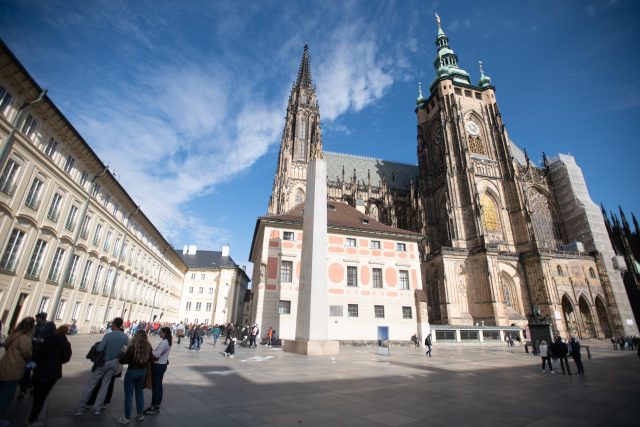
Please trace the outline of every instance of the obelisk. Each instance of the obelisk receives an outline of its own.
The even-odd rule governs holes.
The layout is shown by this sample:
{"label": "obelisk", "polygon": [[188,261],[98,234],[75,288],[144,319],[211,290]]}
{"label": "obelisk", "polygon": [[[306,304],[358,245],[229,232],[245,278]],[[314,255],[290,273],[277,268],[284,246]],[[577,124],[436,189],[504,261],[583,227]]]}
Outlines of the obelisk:
{"label": "obelisk", "polygon": [[295,340],[284,341],[284,350],[300,354],[311,355],[334,355],[339,353],[339,341],[328,340],[328,329],[329,313],[327,283],[327,200],[326,177],[326,163],[322,156],[322,144],[315,144],[307,169],[306,200],[303,219],[303,233],[300,280],[299,287]]}

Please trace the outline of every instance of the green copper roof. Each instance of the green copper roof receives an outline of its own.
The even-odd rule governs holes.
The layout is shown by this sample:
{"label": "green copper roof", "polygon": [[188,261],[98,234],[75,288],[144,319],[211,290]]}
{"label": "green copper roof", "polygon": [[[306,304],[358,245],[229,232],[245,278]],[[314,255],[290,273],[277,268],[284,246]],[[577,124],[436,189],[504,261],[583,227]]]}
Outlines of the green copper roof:
{"label": "green copper roof", "polygon": [[436,18],[438,26],[438,32],[435,43],[437,48],[437,55],[434,62],[434,67],[436,71],[436,77],[432,84],[432,88],[436,82],[442,78],[453,77],[454,81],[471,85],[469,74],[464,70],[458,67],[458,60],[457,56],[453,50],[449,45],[449,41],[441,26],[440,18],[436,13]]}
{"label": "green copper roof", "polygon": [[482,65],[482,61],[479,61],[480,75],[481,75],[479,80],[478,85],[481,88],[489,86],[491,86],[491,79],[490,77],[485,75],[483,69]]}

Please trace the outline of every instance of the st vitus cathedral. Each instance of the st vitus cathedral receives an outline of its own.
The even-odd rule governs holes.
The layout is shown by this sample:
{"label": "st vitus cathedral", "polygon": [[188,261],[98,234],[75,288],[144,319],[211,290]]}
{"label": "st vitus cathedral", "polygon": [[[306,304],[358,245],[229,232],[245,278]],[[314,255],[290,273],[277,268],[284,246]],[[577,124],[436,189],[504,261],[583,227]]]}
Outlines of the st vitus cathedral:
{"label": "st vitus cathedral", "polygon": [[[426,295],[430,324],[460,326],[469,325],[524,326],[534,318],[550,322],[556,334],[578,336],[582,338],[637,335],[638,331],[599,208],[589,198],[581,171],[571,156],[561,155],[554,159],[545,157],[541,166],[536,165],[510,139],[497,104],[494,87],[480,66],[480,78],[476,85],[461,67],[437,16],[435,76],[425,99],[420,86],[415,110],[417,117],[417,166],[355,155],[324,152],[327,168],[327,196],[330,201],[347,203],[372,218],[392,226],[421,233],[424,237],[421,245],[423,288],[422,299]],[[297,78],[291,90],[268,214],[276,215],[285,213],[305,200],[307,163],[313,151],[323,151],[319,106],[311,75],[309,51],[305,45]]]}

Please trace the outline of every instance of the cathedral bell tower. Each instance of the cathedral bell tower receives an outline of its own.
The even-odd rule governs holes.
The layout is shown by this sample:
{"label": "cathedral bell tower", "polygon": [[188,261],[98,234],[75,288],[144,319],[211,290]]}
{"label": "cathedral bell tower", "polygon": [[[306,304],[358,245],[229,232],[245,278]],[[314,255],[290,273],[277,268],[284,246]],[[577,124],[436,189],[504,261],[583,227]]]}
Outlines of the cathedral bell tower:
{"label": "cathedral bell tower", "polygon": [[299,68],[297,79],[293,85],[288,102],[286,120],[282,135],[277,168],[268,210],[268,214],[280,214],[284,213],[305,200],[305,193],[307,173],[307,164],[313,153],[322,153],[322,139],[319,109],[315,88],[312,82],[308,46],[305,45]]}

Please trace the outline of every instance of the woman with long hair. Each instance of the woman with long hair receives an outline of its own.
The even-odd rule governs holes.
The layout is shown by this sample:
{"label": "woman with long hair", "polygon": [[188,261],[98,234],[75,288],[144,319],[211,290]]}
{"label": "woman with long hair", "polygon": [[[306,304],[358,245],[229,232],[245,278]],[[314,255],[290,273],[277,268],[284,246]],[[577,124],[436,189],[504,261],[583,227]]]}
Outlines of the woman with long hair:
{"label": "woman with long hair", "polygon": [[35,319],[32,317],[26,317],[21,321],[9,335],[5,343],[5,353],[0,361],[0,427],[4,427],[10,425],[9,421],[5,419],[7,409],[11,402],[15,393],[17,387],[24,374],[27,360],[32,357],[32,337],[35,327]]}
{"label": "woman with long hair", "polygon": [[153,355],[156,359],[154,363],[151,365],[152,373],[152,397],[151,406],[145,410],[144,414],[149,415],[157,414],[160,410],[163,394],[163,387],[162,382],[169,362],[168,359],[172,344],[172,338],[171,329],[167,327],[160,328],[160,335],[161,341],[153,351]]}
{"label": "woman with long hair", "polygon": [[125,375],[124,382],[125,416],[117,420],[121,424],[129,424],[131,415],[133,394],[135,390],[137,415],[135,420],[140,421],[144,420],[144,397],[143,390],[148,364],[152,358],[152,348],[148,340],[146,330],[139,329],[133,337],[126,351],[120,358],[120,363],[129,365],[128,369]]}
{"label": "woman with long hair", "polygon": [[34,371],[33,382],[34,395],[31,413],[28,421],[29,425],[36,424],[40,413],[48,395],[54,386],[58,379],[62,377],[62,365],[68,362],[72,355],[72,350],[69,342],[66,337],[69,330],[69,325],[63,325],[57,328],[55,335],[46,337],[42,343],[37,343],[37,352],[35,352],[35,357],[36,367]]}

